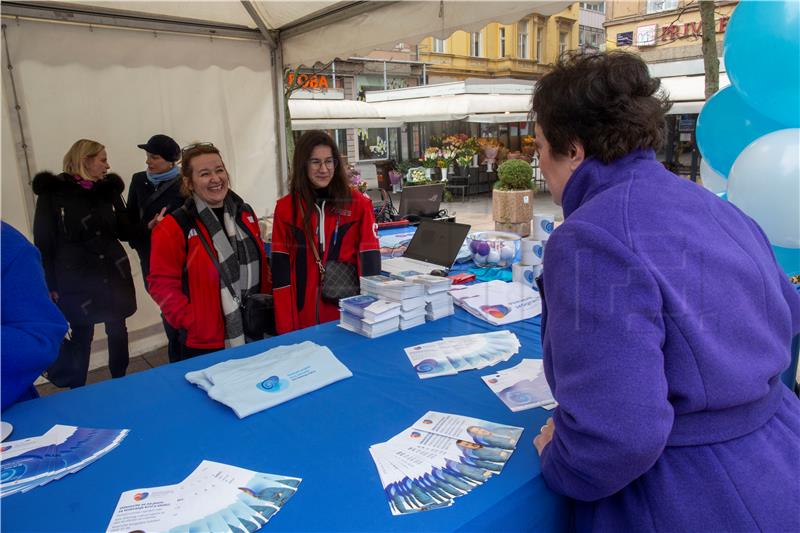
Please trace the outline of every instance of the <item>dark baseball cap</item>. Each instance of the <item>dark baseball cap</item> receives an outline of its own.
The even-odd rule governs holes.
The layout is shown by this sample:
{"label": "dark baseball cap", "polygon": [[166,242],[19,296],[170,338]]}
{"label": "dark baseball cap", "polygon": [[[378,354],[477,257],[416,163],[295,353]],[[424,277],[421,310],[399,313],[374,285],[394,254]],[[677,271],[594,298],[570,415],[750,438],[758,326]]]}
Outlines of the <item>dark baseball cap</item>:
{"label": "dark baseball cap", "polygon": [[158,155],[168,161],[173,162],[177,161],[180,157],[180,147],[175,140],[168,136],[163,134],[156,134],[150,138],[146,144],[138,144],[138,148],[145,150],[149,153]]}

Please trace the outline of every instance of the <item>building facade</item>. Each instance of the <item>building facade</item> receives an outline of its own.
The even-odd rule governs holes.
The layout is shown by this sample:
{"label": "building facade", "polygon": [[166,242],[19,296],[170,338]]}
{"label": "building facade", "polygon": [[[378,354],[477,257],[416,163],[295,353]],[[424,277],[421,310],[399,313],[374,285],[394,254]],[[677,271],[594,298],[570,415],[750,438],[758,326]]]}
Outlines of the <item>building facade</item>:
{"label": "building facade", "polygon": [[604,51],[606,48],[606,35],[604,26],[605,18],[605,6],[606,2],[600,1],[593,2],[580,2],[579,6],[580,10],[579,15],[579,48],[583,51]]}
{"label": "building facade", "polygon": [[561,54],[578,48],[579,36],[578,26],[579,6],[577,2],[557,14],[547,17],[533,13],[512,24],[490,23],[479,31],[472,32],[458,31],[443,39],[431,37],[422,41],[418,47],[418,60],[427,63],[428,83],[438,83],[475,78],[497,78],[538,79],[548,71],[548,65],[553,64]]}

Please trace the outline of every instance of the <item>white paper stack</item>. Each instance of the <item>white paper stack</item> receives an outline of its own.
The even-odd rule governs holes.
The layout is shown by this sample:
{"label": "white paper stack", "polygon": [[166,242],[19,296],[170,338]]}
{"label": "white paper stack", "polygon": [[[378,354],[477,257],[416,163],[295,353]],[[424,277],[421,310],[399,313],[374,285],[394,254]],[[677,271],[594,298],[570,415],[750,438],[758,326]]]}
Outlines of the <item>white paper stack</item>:
{"label": "white paper stack", "polygon": [[426,300],[425,285],[411,281],[419,274],[407,272],[399,275],[403,279],[381,276],[361,277],[361,288],[364,295],[386,299],[397,303],[401,309],[399,329],[404,330],[423,324],[425,320],[425,310]]}
{"label": "white paper stack", "polygon": [[504,325],[532,318],[541,314],[542,303],[538,294],[530,287],[518,282],[506,282],[499,280],[494,280],[489,282],[479,283],[457,290],[450,291],[455,303],[471,314],[494,325]]}
{"label": "white paper stack", "polygon": [[280,346],[248,358],[228,360],[205,369],[186,373],[185,378],[208,393],[209,397],[232,408],[238,417],[242,418],[280,404],[351,376],[352,374],[334,355],[328,348],[308,341],[299,344]]}
{"label": "white paper stack", "polygon": [[482,377],[483,380],[489,387],[511,411],[515,412],[540,407],[550,410],[555,407],[556,403],[545,377],[542,360],[523,359],[517,366]]}
{"label": "white paper stack", "polygon": [[339,301],[340,313],[340,327],[359,334],[373,338],[397,331],[400,326],[400,317],[402,310],[402,303],[371,295],[363,294],[343,299]]}
{"label": "white paper stack", "polygon": [[425,291],[423,286],[414,283],[410,281],[405,281],[388,277],[388,276],[377,275],[375,276],[360,277],[360,286],[363,294],[367,294],[382,298],[398,301],[423,295]]}
{"label": "white paper stack", "polygon": [[257,472],[237,467],[204,460],[183,482],[175,485],[130,490],[122,493],[107,529],[107,533],[120,533],[132,531],[193,531],[224,532],[241,531],[254,532],[267,523],[297,491],[301,478]]}
{"label": "white paper stack", "polygon": [[447,337],[440,341],[432,342],[405,348],[406,354],[421,380],[446,375],[453,375],[463,370],[480,369],[508,360],[519,351],[520,343],[515,334],[507,330],[456,337]]}
{"label": "white paper stack", "polygon": [[438,320],[439,319],[454,314],[454,300],[452,296],[446,292],[439,292],[439,293],[427,295],[426,308],[426,317],[428,321]]}
{"label": "white paper stack", "polygon": [[510,458],[523,431],[520,427],[508,426],[469,417],[429,411],[413,425],[386,442],[370,446],[370,452],[376,465],[392,515],[400,515],[447,507],[453,504],[455,499],[466,494],[501,472],[505,464]]}
{"label": "white paper stack", "polygon": [[62,425],[55,425],[43,435],[20,440],[3,442],[1,458],[0,497],[4,497],[20,492],[24,492],[80,470],[92,463],[118,446],[130,430],[96,429]]}

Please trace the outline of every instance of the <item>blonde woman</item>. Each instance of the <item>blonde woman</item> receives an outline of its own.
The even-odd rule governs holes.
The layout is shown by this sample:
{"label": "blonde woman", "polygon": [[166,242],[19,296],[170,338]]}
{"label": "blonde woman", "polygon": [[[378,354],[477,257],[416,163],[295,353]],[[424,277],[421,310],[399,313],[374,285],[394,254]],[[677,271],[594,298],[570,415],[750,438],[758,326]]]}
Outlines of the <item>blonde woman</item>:
{"label": "blonde woman", "polygon": [[62,174],[57,175],[47,172],[38,173],[33,182],[34,193],[38,196],[34,222],[34,241],[42,256],[46,280],[51,297],[67,318],[72,332],[70,387],[85,385],[95,324],[104,323],[108,338],[109,368],[113,378],[125,376],[129,358],[128,338],[125,320],[137,310],[129,260],[120,242],[127,239],[129,227],[126,211],[121,195],[125,185],[117,174],[107,174],[110,168],[105,147],[96,141],[82,139],[75,142],[64,157]]}

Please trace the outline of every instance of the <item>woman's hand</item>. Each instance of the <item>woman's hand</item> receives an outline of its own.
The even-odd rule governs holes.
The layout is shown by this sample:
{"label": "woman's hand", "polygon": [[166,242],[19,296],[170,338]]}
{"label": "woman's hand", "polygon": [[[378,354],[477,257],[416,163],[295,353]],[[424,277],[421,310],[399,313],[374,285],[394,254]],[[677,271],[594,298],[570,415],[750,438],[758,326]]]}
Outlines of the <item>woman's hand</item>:
{"label": "woman's hand", "polygon": [[547,420],[546,424],[541,427],[539,435],[534,439],[533,443],[536,448],[540,456],[544,448],[549,444],[553,437],[555,429],[555,425],[552,417]]}
{"label": "woman's hand", "polygon": [[51,299],[54,303],[57,303],[59,300],[59,296],[58,292],[54,291],[50,291],[50,295]]}
{"label": "woman's hand", "polygon": [[164,207],[159,213],[155,215],[151,221],[149,221],[147,226],[149,230],[151,230],[160,222],[164,219],[164,216],[166,211],[166,207]]}

